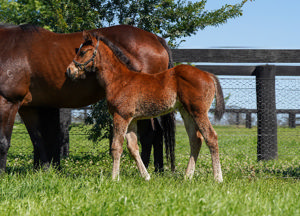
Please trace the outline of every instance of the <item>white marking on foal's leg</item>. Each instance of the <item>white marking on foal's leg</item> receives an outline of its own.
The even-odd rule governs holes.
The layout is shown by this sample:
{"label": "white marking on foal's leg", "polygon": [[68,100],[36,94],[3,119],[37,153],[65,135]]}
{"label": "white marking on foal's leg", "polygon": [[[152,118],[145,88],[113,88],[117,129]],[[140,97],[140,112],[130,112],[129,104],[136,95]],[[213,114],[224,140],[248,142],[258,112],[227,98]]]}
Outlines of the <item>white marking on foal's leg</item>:
{"label": "white marking on foal's leg", "polygon": [[119,174],[120,160],[115,160],[114,158],[113,164],[112,179],[115,180],[119,181]]}
{"label": "white marking on foal's leg", "polygon": [[119,180],[120,167],[120,163],[121,155],[123,150],[122,145],[119,140],[114,137],[112,145],[112,152],[113,162],[112,179],[115,180]]}
{"label": "white marking on foal's leg", "polygon": [[202,142],[202,136],[199,134],[197,134],[197,127],[193,119],[192,118],[184,108],[181,108],[180,111],[182,117],[184,121],[184,123],[187,133],[189,137],[190,147],[190,157],[186,171],[185,175],[185,179],[192,179],[192,178],[194,174],[196,162],[201,148]]}
{"label": "white marking on foal's leg", "polygon": [[139,148],[137,143],[136,128],[136,124],[135,122],[131,124],[128,130],[130,132],[126,134],[126,137],[128,145],[127,146],[129,151],[131,155],[135,160],[140,173],[143,178],[148,181],[149,179],[150,181],[150,176],[140,156],[139,152]]}
{"label": "white marking on foal's leg", "polygon": [[222,172],[221,170],[221,166],[219,158],[219,155],[217,154],[213,155],[212,156],[213,169],[214,175],[214,179],[218,182],[223,182]]}
{"label": "white marking on foal's leg", "polygon": [[113,140],[111,148],[112,151],[113,163],[112,179],[115,180],[119,180],[120,166],[120,161],[123,150],[123,147],[124,137],[128,127],[130,120],[126,120],[124,119],[116,113],[113,116],[113,124],[114,122],[113,131]]}
{"label": "white marking on foal's leg", "polygon": [[195,120],[198,126],[200,131],[204,138],[208,147],[209,147],[211,155],[214,178],[217,182],[222,182],[223,180],[220,162],[219,156],[219,152],[217,134],[211,124],[207,115],[201,115],[195,118]]}

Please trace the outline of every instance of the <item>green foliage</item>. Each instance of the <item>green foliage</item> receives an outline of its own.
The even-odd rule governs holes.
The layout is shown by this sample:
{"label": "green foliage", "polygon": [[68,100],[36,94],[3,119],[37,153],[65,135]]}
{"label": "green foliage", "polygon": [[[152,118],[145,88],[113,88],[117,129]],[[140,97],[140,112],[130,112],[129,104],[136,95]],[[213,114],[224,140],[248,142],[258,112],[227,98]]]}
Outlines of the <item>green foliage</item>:
{"label": "green foliage", "polygon": [[216,26],[226,23],[228,19],[234,18],[242,15],[242,7],[249,0],[241,0],[239,4],[229,5],[227,4],[218,9],[211,11],[204,10],[207,0],[202,0],[194,3],[183,0],[137,0],[133,1],[125,0],[57,0],[50,1],[44,0],[0,0],[0,22],[18,24],[29,23],[38,25],[56,32],[72,32],[86,29],[97,28],[110,25],[121,24],[126,24],[133,25],[146,30],[160,35],[165,38],[169,38],[170,44],[174,46],[178,45],[176,39],[190,36],[196,33],[199,29],[203,29],[208,26]]}
{"label": "green foliage", "polygon": [[102,27],[101,22],[97,22],[101,19],[101,14],[96,13],[91,7],[88,0],[62,0],[64,1],[56,0],[49,1],[45,0],[11,0],[1,0],[0,7],[0,22],[6,23],[19,24],[29,23],[33,24],[38,25],[52,31],[61,33],[65,33],[94,28],[98,27]]}
{"label": "green foliage", "polygon": [[105,138],[112,139],[112,133],[113,124],[112,117],[108,111],[106,100],[102,100],[97,103],[93,105],[92,104],[92,109],[91,113],[89,113],[87,118],[86,119],[86,123],[88,124],[92,124],[93,126],[89,133],[90,134],[89,138],[95,142],[101,140]]}

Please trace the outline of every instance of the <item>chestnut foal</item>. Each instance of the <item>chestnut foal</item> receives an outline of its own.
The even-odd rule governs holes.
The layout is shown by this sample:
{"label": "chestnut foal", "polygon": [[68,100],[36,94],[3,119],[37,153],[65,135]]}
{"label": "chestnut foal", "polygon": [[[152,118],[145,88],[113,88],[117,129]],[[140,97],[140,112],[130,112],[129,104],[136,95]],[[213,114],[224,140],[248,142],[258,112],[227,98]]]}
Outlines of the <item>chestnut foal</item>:
{"label": "chestnut foal", "polygon": [[136,132],[137,128],[136,123],[138,119],[146,119],[159,116],[168,113],[177,109],[181,114],[189,137],[191,152],[185,176],[192,179],[195,169],[195,164],[203,141],[203,137],[210,150],[211,154],[214,178],[219,182],[223,181],[219,155],[217,135],[210,122],[208,116],[208,112],[215,96],[216,96],[215,118],[220,119],[224,112],[224,100],[222,90],[218,79],[212,74],[200,70],[194,67],[187,65],[180,65],[163,72],[151,75],[130,71],[123,62],[129,61],[116,46],[109,41],[103,35],[84,32],[84,42],[73,61],[68,67],[68,72],[75,78],[84,76],[85,73],[92,72],[96,72],[98,81],[105,90],[109,110],[113,117],[113,139],[112,150],[113,164],[112,179],[119,179],[120,158],[123,150],[122,144],[126,136],[128,150],[135,160],[141,175],[147,180],[151,179],[140,157]]}

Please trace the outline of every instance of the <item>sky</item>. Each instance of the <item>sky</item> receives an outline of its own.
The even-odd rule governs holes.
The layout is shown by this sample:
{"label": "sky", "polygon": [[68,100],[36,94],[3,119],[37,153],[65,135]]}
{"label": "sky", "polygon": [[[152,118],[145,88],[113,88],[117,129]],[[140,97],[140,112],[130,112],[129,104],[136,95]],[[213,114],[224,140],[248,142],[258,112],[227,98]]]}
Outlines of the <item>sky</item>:
{"label": "sky", "polygon": [[[274,49],[300,49],[300,0],[257,0],[247,2],[243,9],[243,15],[239,17],[230,20],[226,23],[217,27],[207,27],[191,37],[183,38],[187,41],[182,43],[179,48],[195,49],[200,48],[251,48]],[[206,9],[208,10],[220,8],[223,4],[234,4],[242,1],[240,0],[207,0]]]}

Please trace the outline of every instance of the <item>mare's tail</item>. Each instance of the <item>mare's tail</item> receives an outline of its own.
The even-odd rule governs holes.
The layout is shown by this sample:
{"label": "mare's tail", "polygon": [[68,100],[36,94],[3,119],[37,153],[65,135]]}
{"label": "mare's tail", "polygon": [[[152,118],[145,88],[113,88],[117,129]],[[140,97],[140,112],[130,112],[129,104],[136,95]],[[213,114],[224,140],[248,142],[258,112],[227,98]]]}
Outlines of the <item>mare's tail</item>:
{"label": "mare's tail", "polygon": [[[175,169],[175,135],[176,129],[175,118],[175,114],[174,112],[163,116],[161,116],[161,122],[163,130],[163,134],[165,143],[166,156],[168,161],[170,161],[171,165],[171,169],[174,173]],[[172,54],[171,50],[164,39],[160,37],[157,36],[157,38],[160,42],[167,52],[169,57],[169,62],[168,67],[169,69],[173,67],[173,61]]]}
{"label": "mare's tail", "polygon": [[225,112],[225,105],[223,93],[219,80],[215,75],[211,74],[212,79],[213,78],[216,90],[215,95],[216,99],[215,110],[214,115],[215,119],[220,120]]}

